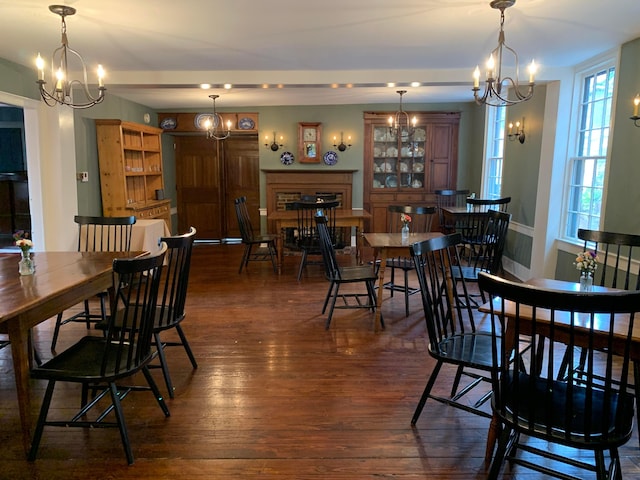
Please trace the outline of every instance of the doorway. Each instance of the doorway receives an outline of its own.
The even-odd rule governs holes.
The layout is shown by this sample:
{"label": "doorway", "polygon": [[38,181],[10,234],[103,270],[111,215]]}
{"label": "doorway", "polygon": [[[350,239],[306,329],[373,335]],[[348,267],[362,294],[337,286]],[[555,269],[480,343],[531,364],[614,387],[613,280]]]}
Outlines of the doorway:
{"label": "doorway", "polygon": [[178,221],[179,231],[187,231],[190,226],[197,228],[199,240],[213,240],[226,241],[239,238],[240,234],[235,213],[234,199],[245,195],[254,225],[259,225],[259,147],[257,133],[248,135],[233,135],[222,141],[210,140],[203,136],[175,136],[176,148],[176,178]]}
{"label": "doorway", "polygon": [[19,231],[26,232],[31,239],[31,222],[28,180],[26,161],[26,152],[24,132],[24,113],[22,108],[5,106],[0,109],[0,248],[12,247],[14,243],[13,235]]}

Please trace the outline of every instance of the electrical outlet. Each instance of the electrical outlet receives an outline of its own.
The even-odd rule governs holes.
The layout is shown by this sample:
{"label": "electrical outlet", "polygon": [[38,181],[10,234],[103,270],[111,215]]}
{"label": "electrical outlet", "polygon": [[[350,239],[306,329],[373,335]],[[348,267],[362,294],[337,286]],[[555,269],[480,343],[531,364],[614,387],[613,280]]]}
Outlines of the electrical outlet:
{"label": "electrical outlet", "polygon": [[78,172],[77,175],[77,180],[82,182],[85,183],[89,181],[88,178],[88,172]]}

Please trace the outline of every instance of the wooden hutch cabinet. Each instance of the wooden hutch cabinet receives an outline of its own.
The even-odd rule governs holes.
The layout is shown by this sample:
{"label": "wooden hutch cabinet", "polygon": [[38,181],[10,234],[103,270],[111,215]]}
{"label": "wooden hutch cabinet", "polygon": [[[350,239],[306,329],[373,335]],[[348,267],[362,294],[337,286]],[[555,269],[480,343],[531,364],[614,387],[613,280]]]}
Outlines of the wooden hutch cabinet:
{"label": "wooden hutch cabinet", "polygon": [[387,206],[395,204],[436,205],[434,190],[455,188],[457,179],[458,140],[460,112],[409,112],[410,118],[416,117],[417,121],[413,135],[394,135],[389,128],[388,118],[395,113],[372,112],[364,112],[365,136],[364,159],[364,208],[373,214],[371,232],[385,232],[387,228]]}
{"label": "wooden hutch cabinet", "polygon": [[106,120],[98,119],[96,123],[103,215],[111,217],[134,215],[138,218],[144,219],[155,218],[163,219],[171,229],[170,200],[164,198],[164,186],[161,144],[162,129],[140,124],[118,120]]}

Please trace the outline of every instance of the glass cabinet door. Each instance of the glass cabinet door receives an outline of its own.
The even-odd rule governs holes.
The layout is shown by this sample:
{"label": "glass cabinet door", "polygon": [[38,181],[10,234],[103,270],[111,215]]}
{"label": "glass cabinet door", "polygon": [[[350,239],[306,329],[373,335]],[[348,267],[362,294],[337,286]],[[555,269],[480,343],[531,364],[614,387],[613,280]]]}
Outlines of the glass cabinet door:
{"label": "glass cabinet door", "polygon": [[426,131],[424,127],[417,127],[411,136],[406,131],[402,132],[399,139],[388,126],[373,126],[373,189],[380,189],[388,188],[397,189],[422,189],[425,185],[425,167]]}

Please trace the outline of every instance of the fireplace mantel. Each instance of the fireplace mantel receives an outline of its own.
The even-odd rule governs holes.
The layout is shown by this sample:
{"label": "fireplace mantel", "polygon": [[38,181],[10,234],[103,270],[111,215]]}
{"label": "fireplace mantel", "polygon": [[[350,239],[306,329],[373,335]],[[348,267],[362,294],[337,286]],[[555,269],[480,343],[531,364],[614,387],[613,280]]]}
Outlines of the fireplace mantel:
{"label": "fireplace mantel", "polygon": [[358,170],[283,170],[262,170],[266,177],[266,188],[267,212],[271,212],[284,209],[287,202],[297,200],[301,194],[335,194],[339,197],[343,208],[352,208],[353,173]]}

